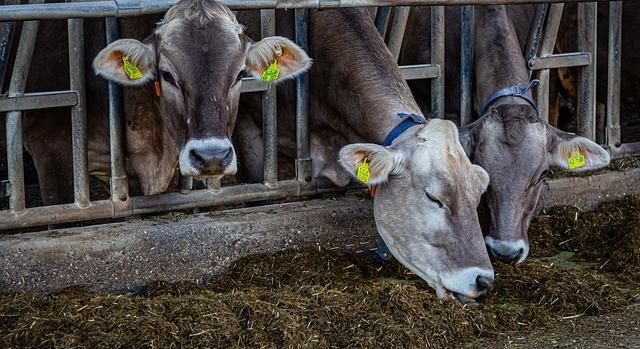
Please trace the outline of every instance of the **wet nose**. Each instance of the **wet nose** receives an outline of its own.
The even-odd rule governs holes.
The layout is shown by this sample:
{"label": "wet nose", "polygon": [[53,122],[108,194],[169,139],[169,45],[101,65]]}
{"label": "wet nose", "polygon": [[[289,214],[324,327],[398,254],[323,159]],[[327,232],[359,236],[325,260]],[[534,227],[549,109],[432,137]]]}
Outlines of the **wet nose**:
{"label": "wet nose", "polygon": [[190,150],[189,157],[194,168],[198,169],[202,175],[211,174],[218,174],[223,171],[226,166],[231,162],[233,155],[232,147],[228,146],[221,147],[210,147],[194,148]]}
{"label": "wet nose", "polygon": [[493,278],[491,278],[484,276],[480,276],[479,274],[476,279],[476,285],[477,289],[481,296],[482,295],[483,295],[490,290],[493,284]]}
{"label": "wet nose", "polygon": [[524,252],[524,248],[519,248],[516,250],[507,250],[503,249],[499,250],[495,249],[488,245],[488,249],[492,257],[502,262],[507,263],[517,263],[521,258]]}

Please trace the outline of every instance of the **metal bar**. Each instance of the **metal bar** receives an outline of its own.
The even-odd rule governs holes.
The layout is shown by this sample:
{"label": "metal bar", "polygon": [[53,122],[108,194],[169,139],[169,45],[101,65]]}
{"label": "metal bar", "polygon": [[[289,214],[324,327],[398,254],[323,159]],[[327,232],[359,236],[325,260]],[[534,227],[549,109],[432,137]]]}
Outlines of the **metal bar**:
{"label": "metal bar", "polygon": [[379,33],[384,40],[385,38],[391,11],[391,8],[387,6],[378,8],[376,15],[375,21],[375,25]]}
{"label": "metal bar", "polygon": [[394,58],[394,61],[397,62],[399,57],[405,32],[406,27],[411,7],[397,7],[395,10],[394,16],[391,28],[389,34],[388,44],[387,45]]}
{"label": "metal bar", "polygon": [[[310,91],[309,73],[304,73],[297,78],[296,83],[296,177],[299,182],[310,182],[312,179],[312,169],[310,145]],[[295,11],[295,41],[304,51],[309,52],[308,36],[309,22],[309,10],[299,9]]]}
{"label": "metal bar", "polygon": [[[8,169],[8,176],[11,187],[11,196],[9,200],[10,208],[11,212],[22,212],[25,208],[24,178],[23,155],[22,113],[19,111],[14,111],[6,114],[7,165]],[[23,94],[30,68],[37,35],[39,24],[37,21],[28,21],[23,24],[19,43],[9,88],[8,93],[8,97],[14,97]]]}
{"label": "metal bar", "polygon": [[266,91],[269,89],[269,85],[262,83],[259,79],[253,78],[243,78],[242,80],[241,91],[242,93],[253,92],[259,92]]}
{"label": "metal bar", "polygon": [[[561,4],[553,4],[549,7],[547,19],[545,26],[539,55],[540,59],[544,59],[548,56],[552,55],[556,41],[564,7],[564,4],[560,3]],[[550,73],[549,69],[544,69],[538,72],[538,79],[540,83],[536,90],[536,98],[538,106],[538,111],[540,116],[545,122],[549,122],[549,77]],[[532,66],[532,61],[529,59],[529,65]]]}
{"label": "metal bar", "polygon": [[461,95],[460,102],[460,126],[465,126],[473,121],[473,82],[474,42],[475,35],[474,18],[474,6],[464,6],[460,8],[461,14],[461,46],[460,91]]}
{"label": "metal bar", "polygon": [[[138,1],[124,0],[104,0],[102,1],[87,1],[68,3],[51,3],[35,5],[5,5],[0,7],[0,21],[9,21],[43,19],[91,18],[108,17],[125,17],[163,13],[175,4],[178,0],[142,0]],[[570,3],[578,3],[590,0],[257,0],[253,1],[241,0],[221,0],[220,2],[233,10],[268,9],[297,9],[304,8],[311,9],[318,8],[322,9],[335,8],[373,6],[377,7],[392,6],[449,6],[472,5],[498,5],[565,2]]]}
{"label": "metal bar", "polygon": [[622,1],[614,1],[609,3],[609,22],[608,45],[608,79],[607,110],[606,114],[607,116],[606,141],[610,148],[619,147],[621,142],[620,115],[620,105],[621,87],[620,83],[621,73],[621,51],[622,21]]}
{"label": "metal bar", "polygon": [[532,70],[546,70],[550,69],[586,66],[591,64],[591,54],[580,52],[575,53],[569,53],[550,55],[543,57],[535,57],[528,62],[529,68]]}
{"label": "metal bar", "polygon": [[180,193],[182,194],[186,194],[193,190],[193,178],[189,176],[185,176],[181,174],[180,173],[178,181],[180,183],[178,184]]}
{"label": "metal bar", "polygon": [[87,126],[85,84],[84,43],[83,19],[68,19],[68,26],[69,56],[70,89],[78,92],[78,103],[71,110],[73,167],[74,181],[74,199],[76,204],[82,207],[90,205],[88,168],[87,159]]}
{"label": "metal bar", "polygon": [[[262,94],[262,105],[263,147],[263,177],[264,183],[271,186],[276,184],[278,180],[277,151],[277,102],[276,85],[271,85],[269,89]],[[261,10],[261,32],[262,38],[274,36],[276,31],[275,10]]]}
{"label": "metal bar", "polygon": [[[115,82],[109,81],[108,86],[109,114],[110,160],[111,174],[111,197],[114,202],[119,203],[127,201],[129,196],[128,189],[128,183],[125,165],[125,117],[123,99],[123,88]],[[109,44],[119,39],[120,35],[118,19],[114,17],[107,17],[105,20],[106,43]]]}
{"label": "metal bar", "polygon": [[444,7],[442,6],[431,7],[431,64],[438,65],[440,69],[440,76],[431,80],[431,96],[432,116],[436,118],[444,118],[445,112],[445,107],[444,103],[445,99],[445,91],[444,87],[445,79],[445,52],[444,48],[445,40],[445,30]]}
{"label": "metal bar", "polygon": [[[530,61],[534,57],[538,56],[540,47],[540,42],[542,38],[542,34],[545,26],[544,25],[549,8],[549,4],[539,4],[541,5],[536,5],[536,9],[533,21],[531,23],[528,37],[526,47],[524,52],[526,61]],[[533,78],[531,69],[529,72],[529,79]]]}
{"label": "metal bar", "polygon": [[23,228],[34,226],[39,226],[52,224],[92,220],[110,218],[114,216],[113,203],[111,200],[92,201],[91,205],[84,208],[79,208],[75,203],[58,205],[35,207],[26,209],[19,213],[8,211],[0,211],[0,230]]}
{"label": "metal bar", "polygon": [[429,79],[436,78],[440,77],[440,67],[436,65],[428,64],[419,64],[415,65],[411,65],[399,66],[405,80],[410,80]]}
{"label": "metal bar", "polygon": [[612,158],[616,159],[625,157],[630,156],[634,156],[640,154],[640,142],[633,142],[631,143],[623,143],[618,146],[609,149]]}
{"label": "metal bar", "polygon": [[596,114],[595,110],[596,72],[597,61],[596,56],[597,12],[597,3],[582,3],[578,5],[578,49],[582,52],[587,52],[591,54],[592,58],[592,64],[581,68],[578,78],[577,107],[577,113],[578,117],[577,130],[578,135],[586,137],[592,140],[596,139]]}
{"label": "metal bar", "polygon": [[19,111],[50,108],[74,106],[78,103],[78,96],[76,91],[54,91],[52,92],[30,93],[26,93],[19,96],[4,97],[0,98],[0,112]]}

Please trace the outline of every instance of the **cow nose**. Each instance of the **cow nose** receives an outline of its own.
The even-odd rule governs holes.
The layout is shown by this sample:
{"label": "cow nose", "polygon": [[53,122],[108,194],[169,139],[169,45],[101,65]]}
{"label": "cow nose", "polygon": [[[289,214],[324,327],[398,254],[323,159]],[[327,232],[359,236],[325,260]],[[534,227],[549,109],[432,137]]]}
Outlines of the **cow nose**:
{"label": "cow nose", "polygon": [[481,296],[485,294],[490,290],[493,284],[493,279],[488,277],[479,275],[476,279],[476,285],[477,289]]}
{"label": "cow nose", "polygon": [[228,146],[229,147],[212,147],[194,148],[190,150],[189,155],[192,164],[196,168],[204,175],[207,174],[219,174],[231,161],[233,154],[232,147]]}
{"label": "cow nose", "polygon": [[524,252],[524,248],[520,248],[515,251],[498,251],[490,247],[489,246],[489,251],[492,256],[496,259],[504,263],[517,263],[521,258]]}

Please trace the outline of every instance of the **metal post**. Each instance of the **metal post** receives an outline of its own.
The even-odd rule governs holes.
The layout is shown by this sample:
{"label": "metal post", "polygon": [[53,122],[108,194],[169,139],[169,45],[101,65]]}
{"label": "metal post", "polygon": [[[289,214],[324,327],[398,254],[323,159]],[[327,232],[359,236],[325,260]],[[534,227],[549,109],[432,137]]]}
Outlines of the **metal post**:
{"label": "metal post", "polygon": [[[22,115],[21,111],[12,111],[7,113],[6,120],[7,156],[8,173],[9,181],[11,185],[10,209],[15,212],[22,212],[25,208],[23,153]],[[38,30],[39,22],[35,21],[26,21],[23,25],[9,88],[7,96],[12,97],[22,95],[25,89],[30,68]]]}
{"label": "metal post", "polygon": [[431,64],[435,64],[439,65],[440,71],[439,77],[431,80],[431,96],[432,116],[438,118],[444,118],[445,112],[445,107],[444,103],[445,99],[445,92],[444,88],[445,78],[445,52],[444,47],[445,35],[444,6],[435,6],[431,8]]}
{"label": "metal post", "polygon": [[394,61],[397,62],[400,54],[401,49],[407,23],[411,7],[396,7],[395,12],[390,32],[389,31],[388,47],[394,58]]}
{"label": "metal post", "polygon": [[577,109],[578,120],[577,131],[578,135],[586,137],[595,141],[595,124],[596,126],[595,113],[596,67],[597,63],[596,50],[597,18],[597,4],[593,2],[578,4],[578,49],[583,52],[588,52],[591,54],[592,62],[589,66],[582,67],[578,76]]}
{"label": "metal post", "polygon": [[[262,97],[263,129],[263,146],[264,150],[263,171],[264,183],[268,185],[275,185],[277,182],[277,102],[276,88],[273,84],[267,91],[263,92]],[[263,38],[275,35],[275,10],[261,10],[261,34]]]}
{"label": "metal post", "polygon": [[[529,62],[535,58],[539,55],[540,43],[543,32],[545,28],[545,22],[549,8],[549,4],[539,4],[541,5],[536,5],[536,9],[533,21],[532,21],[529,29],[529,33],[525,50],[524,52],[526,61]],[[529,81],[532,77],[533,70],[529,70]]]}
{"label": "metal post", "polygon": [[[562,17],[564,5],[563,3],[555,3],[550,5],[546,22],[540,50],[539,57],[546,57],[552,55],[555,45],[560,24]],[[538,77],[540,84],[537,88],[536,100],[538,107],[539,115],[545,122],[549,122],[549,82],[550,70],[548,69],[539,70]],[[534,57],[528,61],[530,69],[532,68]]]}
{"label": "metal post", "polygon": [[391,7],[387,6],[383,6],[385,7],[379,7],[376,14],[375,23],[377,29],[383,39],[384,40],[386,33],[387,28],[389,19],[390,17]]}
{"label": "metal post", "polygon": [[[110,148],[111,172],[111,196],[113,201],[126,201],[128,198],[128,190],[127,177],[125,167],[125,144],[124,112],[123,103],[123,91],[122,87],[113,81],[109,81],[108,85]],[[113,17],[105,17],[106,40],[108,45],[119,38],[118,18]]]}
{"label": "metal post", "polygon": [[606,141],[609,147],[619,147],[621,142],[620,117],[620,98],[621,56],[622,17],[622,1],[613,1],[609,3],[609,23],[608,46],[608,71],[607,118]]}
{"label": "metal post", "polygon": [[[309,182],[312,178],[312,168],[310,150],[310,94],[309,73],[304,73],[297,78],[296,83],[296,133],[297,137],[296,142],[297,146],[296,173],[297,180],[301,182]],[[304,51],[309,52],[308,38],[309,16],[309,11],[305,9],[295,9],[295,41]]]}
{"label": "metal post", "polygon": [[475,36],[474,19],[474,6],[463,6],[461,9],[461,62],[460,91],[461,95],[460,104],[460,126],[465,126],[473,121],[473,73],[474,51],[474,40]]}
{"label": "metal post", "polygon": [[78,104],[71,109],[72,134],[72,144],[74,183],[74,200],[77,205],[84,208],[90,204],[89,191],[89,182],[87,160],[87,126],[86,107],[85,84],[84,47],[83,19],[68,19],[68,26],[69,56],[70,81],[70,89],[78,92]]}

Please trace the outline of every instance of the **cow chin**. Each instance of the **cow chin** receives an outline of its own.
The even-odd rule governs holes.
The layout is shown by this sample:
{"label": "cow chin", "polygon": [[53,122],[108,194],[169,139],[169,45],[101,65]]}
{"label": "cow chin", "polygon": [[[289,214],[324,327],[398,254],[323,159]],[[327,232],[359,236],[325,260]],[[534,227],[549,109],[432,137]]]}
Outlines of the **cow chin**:
{"label": "cow chin", "polygon": [[180,152],[179,161],[180,171],[182,175],[198,178],[212,178],[219,179],[227,175],[234,175],[237,171],[237,159],[235,150],[228,138],[218,138],[212,137],[204,139],[189,140]]}

